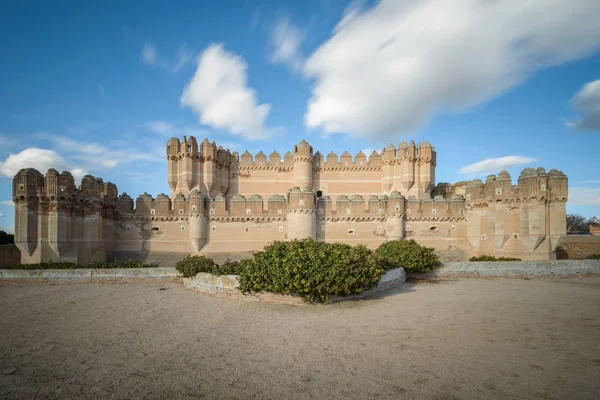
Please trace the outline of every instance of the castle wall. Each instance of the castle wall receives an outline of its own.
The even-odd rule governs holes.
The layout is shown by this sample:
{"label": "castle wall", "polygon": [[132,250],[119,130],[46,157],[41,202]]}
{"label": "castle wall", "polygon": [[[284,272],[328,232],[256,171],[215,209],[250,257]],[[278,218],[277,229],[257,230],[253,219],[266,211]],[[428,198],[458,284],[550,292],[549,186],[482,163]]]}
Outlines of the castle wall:
{"label": "castle wall", "polygon": [[446,195],[431,196],[435,180],[436,153],[427,142],[386,146],[381,155],[375,152],[368,157],[361,152],[353,157],[346,152],[339,157],[334,153],[323,156],[304,141],[282,157],[275,151],[268,157],[260,151],[257,155],[231,153],[205,140],[199,145],[194,137],[181,140],[171,139],[167,145],[168,181],[172,196],[160,194],[155,198],[145,192],[134,200],[125,193],[119,195],[115,185],[87,175],[77,188],[70,173],[49,170],[45,176],[32,169],[20,170],[13,180],[13,199],[15,203],[15,241],[24,263],[65,260],[85,263],[114,257],[153,260],[176,260],[187,254],[231,254],[259,250],[272,241],[311,238],[319,241],[364,244],[373,249],[388,240],[413,239],[434,249],[446,259],[463,260],[471,256],[484,254],[542,260],[554,258],[557,244],[566,233],[567,177],[559,171],[526,168],[514,186],[507,171],[487,177],[486,182],[474,180],[464,186],[464,196],[447,190]]}

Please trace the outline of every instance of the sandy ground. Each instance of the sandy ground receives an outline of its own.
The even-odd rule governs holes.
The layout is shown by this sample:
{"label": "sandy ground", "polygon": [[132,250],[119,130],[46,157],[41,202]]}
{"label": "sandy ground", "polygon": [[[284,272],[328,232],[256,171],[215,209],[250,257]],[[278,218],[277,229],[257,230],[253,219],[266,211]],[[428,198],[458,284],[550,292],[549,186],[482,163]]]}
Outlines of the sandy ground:
{"label": "sandy ground", "polygon": [[465,280],[407,285],[380,298],[319,306],[293,306],[271,305],[215,298],[185,289],[180,283],[60,284],[0,284],[0,398],[135,398],[158,399],[187,398],[224,399],[492,399],[600,399],[600,277],[552,280]]}

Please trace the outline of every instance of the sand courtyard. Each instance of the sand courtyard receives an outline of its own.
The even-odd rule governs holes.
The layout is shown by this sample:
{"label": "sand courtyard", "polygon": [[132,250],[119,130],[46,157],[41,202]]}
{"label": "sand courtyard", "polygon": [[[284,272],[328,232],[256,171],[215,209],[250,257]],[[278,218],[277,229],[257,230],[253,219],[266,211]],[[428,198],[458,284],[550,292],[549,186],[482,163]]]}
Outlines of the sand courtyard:
{"label": "sand courtyard", "polygon": [[152,281],[107,283],[0,283],[0,398],[40,398],[253,399],[477,399],[502,398],[519,399],[600,399],[600,277],[563,279],[466,279],[405,285],[378,298],[314,306],[287,306],[215,298],[185,289],[181,283]]}

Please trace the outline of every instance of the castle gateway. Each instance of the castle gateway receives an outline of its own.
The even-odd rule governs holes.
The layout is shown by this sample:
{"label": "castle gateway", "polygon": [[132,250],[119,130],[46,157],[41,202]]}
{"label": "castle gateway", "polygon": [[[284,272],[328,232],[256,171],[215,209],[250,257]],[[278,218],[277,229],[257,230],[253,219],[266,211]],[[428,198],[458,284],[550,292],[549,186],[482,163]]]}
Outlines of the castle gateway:
{"label": "castle gateway", "polygon": [[566,232],[567,177],[561,171],[525,168],[514,186],[507,171],[487,177],[485,183],[479,179],[455,185],[435,185],[436,151],[429,143],[390,145],[379,154],[375,152],[368,157],[360,151],[354,158],[347,151],[339,157],[333,152],[324,157],[304,140],[283,156],[274,151],[271,155],[230,152],[205,139],[199,146],[194,136],[181,140],[172,137],[167,144],[168,181],[172,196],[160,194],[155,198],[145,192],[134,201],[125,193],[119,195],[114,184],[86,175],[77,189],[72,174],[49,169],[45,176],[34,169],[22,169],[13,179],[13,199],[15,203],[15,241],[21,252],[22,263],[62,260],[86,262],[128,258],[173,262],[187,254],[224,254],[258,250],[271,241],[311,237],[319,241],[364,244],[373,249],[387,240],[411,238],[424,245],[434,247],[443,260],[463,260],[472,255],[510,256],[530,260],[554,259],[557,242]]}

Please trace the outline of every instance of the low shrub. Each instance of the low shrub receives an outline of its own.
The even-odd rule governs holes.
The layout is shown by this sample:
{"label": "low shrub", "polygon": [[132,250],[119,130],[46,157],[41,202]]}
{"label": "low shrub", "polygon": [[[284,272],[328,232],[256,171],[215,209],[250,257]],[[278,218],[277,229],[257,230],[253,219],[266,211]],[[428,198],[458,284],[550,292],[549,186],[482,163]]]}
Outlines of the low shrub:
{"label": "low shrub", "polygon": [[587,259],[600,259],[600,254],[593,254],[589,256],[588,255]]}
{"label": "low shrub", "polygon": [[241,261],[232,261],[228,259],[222,265],[218,266],[218,275],[239,275],[240,272],[243,267],[244,263]]}
{"label": "low shrub", "polygon": [[175,267],[183,276],[183,277],[190,278],[201,272],[209,273],[213,274],[217,274],[218,266],[213,260],[205,256],[201,256],[195,255],[194,256],[188,255],[176,264]]}
{"label": "low shrub", "polygon": [[227,260],[220,266],[211,259],[205,256],[200,256],[196,255],[194,256],[188,255],[176,264],[175,267],[184,277],[188,278],[193,277],[200,272],[207,273],[218,276],[223,275],[238,275],[242,267],[242,263],[239,261],[235,261]]}
{"label": "low shrub", "polygon": [[387,270],[402,267],[409,273],[425,273],[440,264],[439,260],[433,248],[420,245],[414,239],[408,240],[395,240],[386,242],[380,245],[375,252],[375,256],[380,266]]}
{"label": "low shrub", "polygon": [[483,255],[479,256],[474,256],[469,258],[469,261],[474,261],[472,262],[481,261],[523,261],[519,258],[505,257],[498,257],[487,255]]}
{"label": "low shrub", "polygon": [[151,268],[160,266],[154,263],[144,263],[132,260],[124,261],[118,261],[116,260],[112,262],[94,262],[86,264],[82,264],[66,261],[46,262],[35,264],[22,264],[5,268],[12,269],[23,269],[27,270],[48,269],[80,269],[84,268],[103,269],[126,268]]}
{"label": "low shrub", "polygon": [[362,293],[376,286],[384,271],[377,263],[372,251],[363,246],[353,247],[347,244],[318,242],[312,239],[285,241],[277,241],[265,247],[262,251],[256,252],[251,259],[242,260],[239,276],[240,289],[245,292],[253,291],[258,292],[262,291],[286,294],[295,293],[310,302],[317,300],[324,303],[330,295],[344,296]]}

